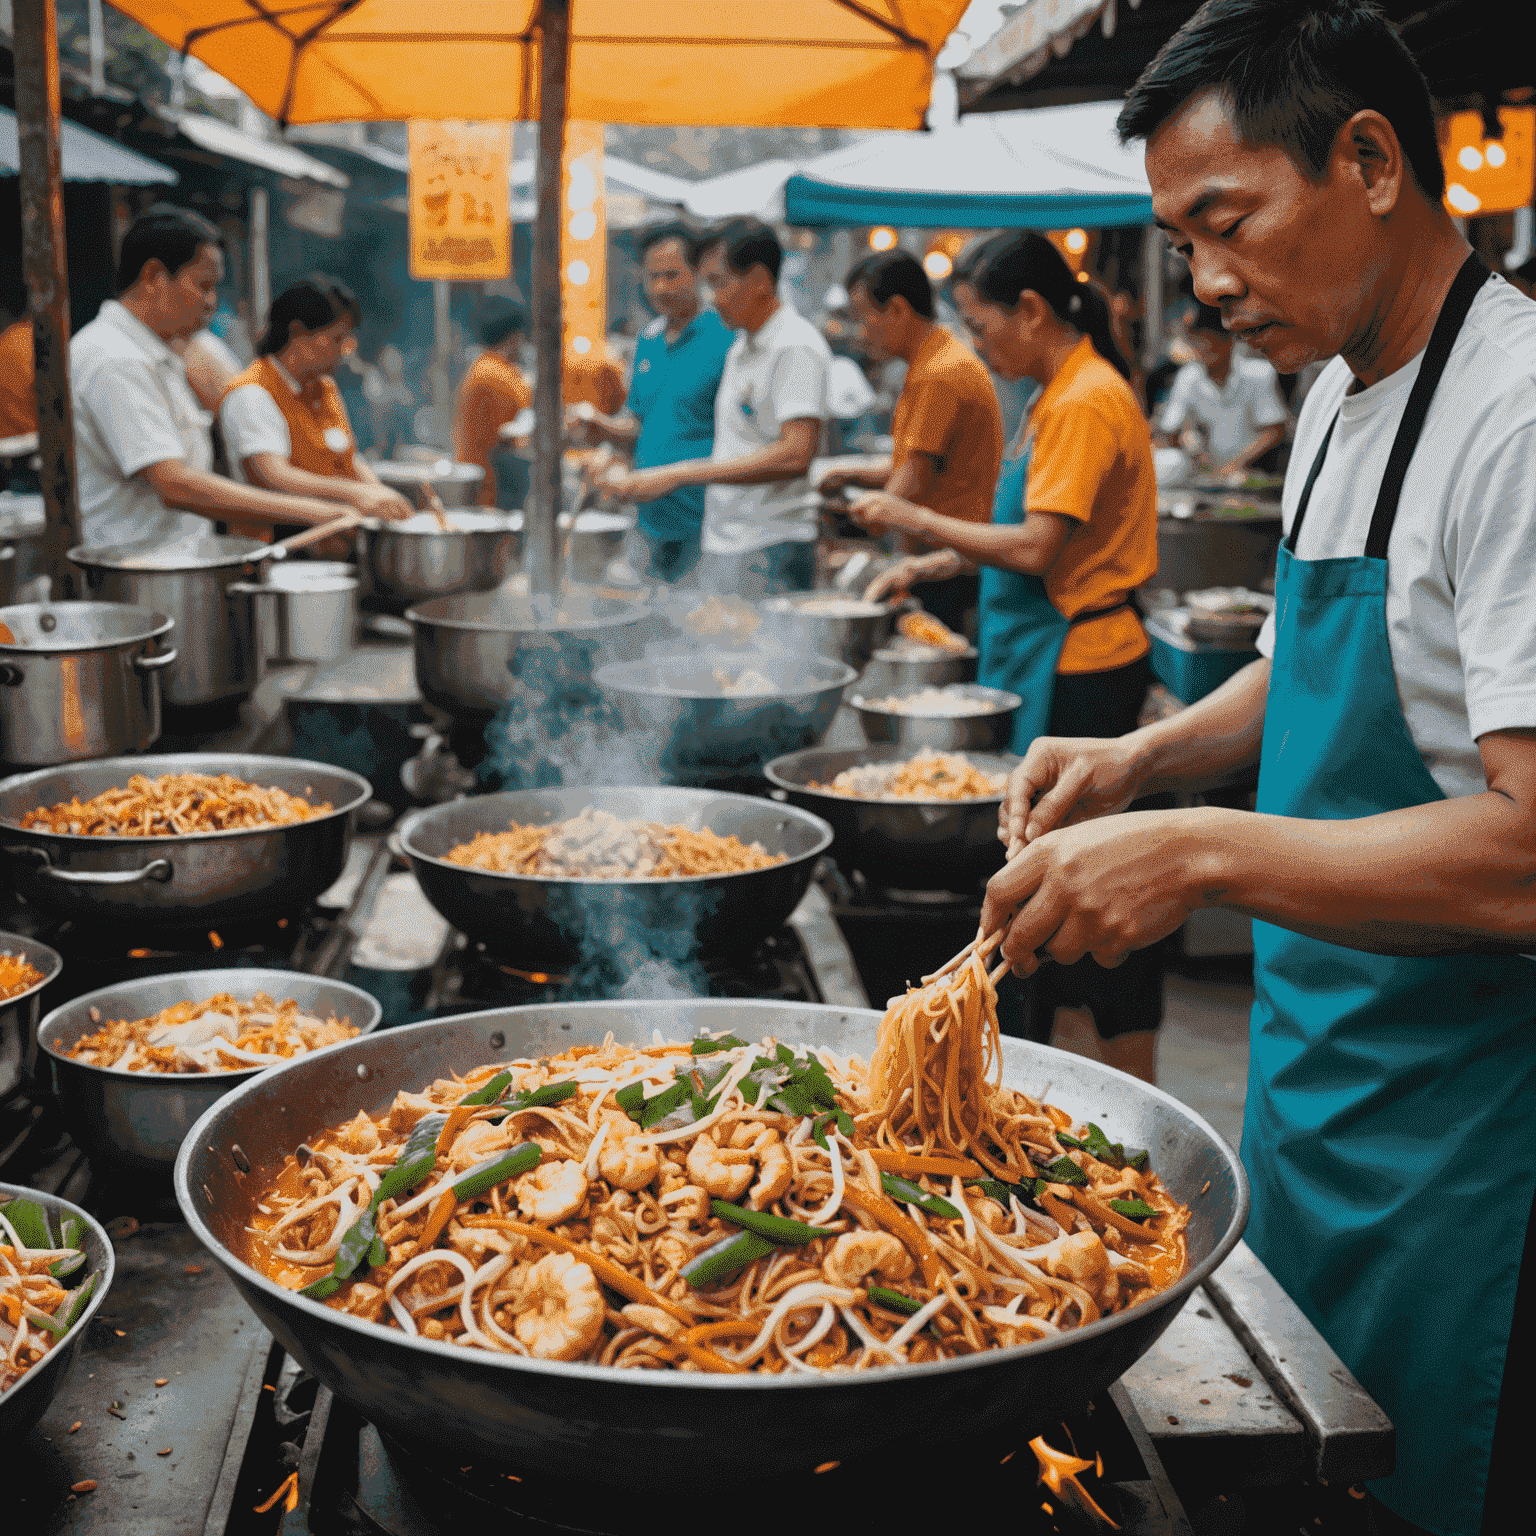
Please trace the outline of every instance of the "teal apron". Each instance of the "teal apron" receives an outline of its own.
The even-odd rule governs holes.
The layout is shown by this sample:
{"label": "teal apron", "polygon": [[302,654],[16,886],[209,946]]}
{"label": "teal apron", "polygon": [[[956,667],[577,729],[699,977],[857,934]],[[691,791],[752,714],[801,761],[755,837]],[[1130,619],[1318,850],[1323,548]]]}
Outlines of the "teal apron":
{"label": "teal apron", "polygon": [[[1514,956],[1391,957],[1359,952],[1255,922],[1255,999],[1242,1155],[1253,1185],[1247,1240],[1392,1420],[1397,1430],[1397,1470],[1372,1489],[1397,1514],[1442,1535],[1478,1532],[1528,1216],[1536,1187],[1536,1048],[1536,963]],[[1473,255],[1463,267],[1439,317],[1393,445],[1363,556],[1307,561],[1295,557],[1296,540],[1334,428],[1312,467],[1277,565],[1275,646],[1264,728],[1258,809],[1262,814],[1345,821],[1444,799],[1413,743],[1399,701],[1386,628],[1387,549],[1403,481],[1450,350],[1488,269]]]}

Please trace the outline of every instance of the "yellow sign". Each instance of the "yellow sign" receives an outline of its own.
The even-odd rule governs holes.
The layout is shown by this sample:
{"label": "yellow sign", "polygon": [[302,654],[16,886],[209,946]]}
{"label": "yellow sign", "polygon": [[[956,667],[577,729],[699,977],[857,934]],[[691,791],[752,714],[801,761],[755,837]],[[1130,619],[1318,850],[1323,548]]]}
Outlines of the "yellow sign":
{"label": "yellow sign", "polygon": [[409,124],[409,190],[410,274],[414,280],[504,280],[511,276],[510,169],[512,134],[510,123],[412,120]]}
{"label": "yellow sign", "polygon": [[1501,139],[1485,139],[1482,114],[1475,111],[1455,112],[1437,123],[1446,181],[1445,206],[1457,217],[1473,217],[1514,211],[1531,204],[1536,176],[1536,161],[1533,157],[1533,128],[1536,124],[1536,109],[1528,107],[1500,107],[1497,116],[1504,133]]}
{"label": "yellow sign", "polygon": [[573,366],[580,372],[582,359],[600,360],[605,354],[606,314],[606,230],[603,124],[573,119],[566,124],[562,172],[561,246],[563,349],[568,374]]}

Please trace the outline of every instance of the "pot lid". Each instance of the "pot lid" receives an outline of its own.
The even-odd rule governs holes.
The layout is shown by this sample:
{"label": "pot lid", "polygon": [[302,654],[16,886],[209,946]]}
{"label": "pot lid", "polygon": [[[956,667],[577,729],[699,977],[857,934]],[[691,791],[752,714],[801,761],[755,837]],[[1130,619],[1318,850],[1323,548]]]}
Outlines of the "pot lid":
{"label": "pot lid", "polygon": [[83,601],[24,604],[0,608],[0,621],[14,638],[14,643],[0,643],[0,650],[18,655],[45,653],[76,653],[145,641],[167,635],[175,625],[172,619],[146,608],[112,603]]}
{"label": "pot lid", "polygon": [[80,546],[68,551],[68,559],[77,566],[151,572],[171,572],[218,568],[233,565],[242,565],[269,550],[269,546],[256,539],[210,534],[195,537],[100,547]]}

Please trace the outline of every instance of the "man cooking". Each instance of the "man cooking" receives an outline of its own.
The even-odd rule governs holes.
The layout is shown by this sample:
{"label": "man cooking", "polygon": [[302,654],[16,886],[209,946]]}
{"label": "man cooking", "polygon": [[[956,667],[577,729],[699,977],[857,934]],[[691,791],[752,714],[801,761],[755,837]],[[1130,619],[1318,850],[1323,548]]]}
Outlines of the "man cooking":
{"label": "man cooking", "polygon": [[170,343],[191,336],[214,314],[223,267],[222,238],[211,222],[188,210],[157,204],[136,219],[123,238],[118,270],[119,299],[106,301],[97,317],[76,334],[69,349],[83,541],[95,548],[210,533],[206,520],[221,520],[244,532],[266,532],[273,523],[316,524],[340,515],[336,503],[243,485],[213,473],[208,421],[187,381],[186,368]]}
{"label": "man cooking", "polygon": [[[1254,1193],[1247,1239],[1390,1416],[1397,1429],[1397,1471],[1375,1484],[1379,1529],[1464,1533],[1503,1528],[1497,1510],[1517,1507],[1520,1403],[1531,1371],[1536,1260],[1524,1263],[1536,1185],[1536,1049],[1536,687],[1536,306],[1474,257],[1442,205],[1443,177],[1426,83],[1378,9],[1364,0],[1211,0],[1165,47],[1130,94],[1119,124],[1126,139],[1144,139],[1156,219],[1189,262],[1197,298],[1220,309],[1226,328],[1284,373],[1333,356],[1305,402],[1283,498],[1287,533],[1277,563],[1276,620],[1261,639],[1262,658],[1190,710],[1112,741],[1037,740],[1010,783],[1004,814],[1012,861],[990,884],[983,925],[1010,924],[1003,952],[1022,971],[1091,954],[1105,965],[1170,933],[1196,908],[1221,905],[1255,918],[1255,1007],[1242,1152]],[[1117,815],[1138,794],[1207,787],[1258,760],[1258,815],[1213,808]]]}
{"label": "man cooking", "polygon": [[1256,464],[1285,440],[1286,411],[1274,366],[1260,357],[1235,357],[1235,338],[1223,328],[1221,310],[1201,303],[1194,307],[1187,328],[1188,341],[1197,358],[1179,368],[1168,399],[1159,414],[1157,440],[1161,446],[1177,446],[1180,433],[1192,422],[1203,433],[1206,456],[1216,476],[1236,475]]}
{"label": "man cooking", "polygon": [[728,353],[716,401],[712,456],[610,476],[606,483],[618,499],[649,503],[686,486],[707,486],[699,585],[751,599],[814,586],[817,507],[806,475],[821,440],[831,353],[820,333],[777,296],[782,250],[772,230],[755,219],[736,219],[703,242],[700,270],[721,319],[739,332]]}

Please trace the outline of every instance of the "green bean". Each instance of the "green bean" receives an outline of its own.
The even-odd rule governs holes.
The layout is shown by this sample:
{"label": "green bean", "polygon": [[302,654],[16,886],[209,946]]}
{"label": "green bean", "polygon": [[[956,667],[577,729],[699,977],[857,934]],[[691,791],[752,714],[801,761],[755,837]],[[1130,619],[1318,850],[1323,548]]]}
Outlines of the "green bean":
{"label": "green bean", "polygon": [[680,1276],[694,1289],[707,1289],[721,1283],[758,1258],[774,1251],[777,1245],[768,1239],[747,1230],[728,1235],[698,1255],[681,1269]]}
{"label": "green bean", "polygon": [[798,1221],[748,1209],[713,1197],[710,1202],[711,1214],[723,1220],[769,1240],[776,1245],[803,1245],[816,1239],[831,1236],[822,1228],[814,1227]]}
{"label": "green bean", "polygon": [[961,1213],[954,1205],[938,1196],[924,1190],[914,1182],[889,1173],[881,1173],[881,1182],[883,1190],[895,1200],[914,1205],[928,1214],[947,1219],[961,1219]]}
{"label": "green bean", "polygon": [[466,1172],[452,1187],[459,1201],[470,1200],[508,1179],[527,1172],[537,1166],[543,1153],[537,1143],[522,1143],[516,1147],[487,1159]]}

